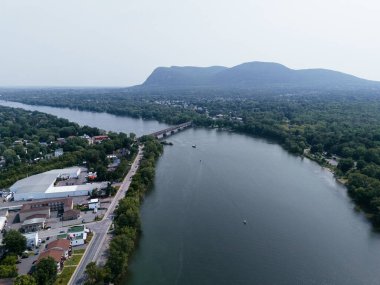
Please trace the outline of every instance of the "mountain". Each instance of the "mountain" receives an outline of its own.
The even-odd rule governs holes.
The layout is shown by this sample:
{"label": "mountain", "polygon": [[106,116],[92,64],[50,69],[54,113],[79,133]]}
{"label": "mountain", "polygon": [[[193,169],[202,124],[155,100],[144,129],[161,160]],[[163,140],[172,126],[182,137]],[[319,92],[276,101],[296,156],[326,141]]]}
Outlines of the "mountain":
{"label": "mountain", "polygon": [[276,88],[314,88],[341,89],[364,88],[380,88],[380,82],[371,81],[359,78],[348,74],[326,69],[306,69],[294,70],[278,63],[262,62],[248,62],[230,68],[221,66],[203,67],[180,67],[176,66],[170,67],[160,67],[155,69],[152,73],[140,87],[149,89],[160,88],[172,88],[176,89],[185,88],[222,88],[241,89]]}

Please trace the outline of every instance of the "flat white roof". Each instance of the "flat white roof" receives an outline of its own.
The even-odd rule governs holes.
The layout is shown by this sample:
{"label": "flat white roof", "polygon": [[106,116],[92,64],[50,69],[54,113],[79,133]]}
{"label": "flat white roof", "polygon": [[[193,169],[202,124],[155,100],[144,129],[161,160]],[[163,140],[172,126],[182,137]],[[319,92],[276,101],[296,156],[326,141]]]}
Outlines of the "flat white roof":
{"label": "flat white roof", "polygon": [[[63,174],[76,173],[80,172],[82,168],[76,167],[71,167],[73,168],[57,169],[53,170],[42,173],[25,178],[20,180],[15,183],[10,187],[10,191],[17,194],[24,193],[42,193],[46,192],[50,188],[51,188],[58,177]],[[58,186],[53,188],[59,188]]]}
{"label": "flat white roof", "polygon": [[38,232],[33,232],[29,233],[24,233],[23,236],[24,236],[28,239],[33,239],[38,238]]}
{"label": "flat white roof", "polygon": [[49,187],[43,192],[46,193],[62,193],[66,192],[85,191],[92,191],[93,189],[100,188],[102,187],[102,183],[88,183],[84,184],[78,185],[60,186],[56,187],[53,185]]}

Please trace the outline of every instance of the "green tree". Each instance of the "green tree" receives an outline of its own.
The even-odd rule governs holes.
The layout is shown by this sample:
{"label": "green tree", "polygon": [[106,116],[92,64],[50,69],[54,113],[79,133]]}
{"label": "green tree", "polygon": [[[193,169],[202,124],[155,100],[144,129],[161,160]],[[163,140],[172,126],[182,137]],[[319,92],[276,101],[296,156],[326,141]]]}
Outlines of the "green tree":
{"label": "green tree", "polygon": [[12,278],[17,276],[17,268],[15,264],[13,265],[0,265],[0,279],[3,278]]}
{"label": "green tree", "polygon": [[57,274],[57,265],[54,259],[50,257],[40,260],[40,261],[37,265],[35,270],[33,274],[34,279],[35,278],[38,285],[48,285],[53,284],[56,278]]}
{"label": "green tree", "polygon": [[86,267],[85,274],[86,272],[86,278],[85,285],[89,285],[104,284],[104,281],[107,275],[107,274],[106,270],[98,266],[97,266],[95,262],[90,262]]}
{"label": "green tree", "polygon": [[26,249],[27,243],[26,238],[19,232],[15,230],[9,230],[5,235],[3,240],[4,246],[8,253],[13,253],[17,255],[21,255],[24,250]]}
{"label": "green tree", "polygon": [[337,167],[341,170],[341,171],[346,172],[352,168],[354,167],[354,161],[350,158],[346,158],[348,159],[341,159],[339,162]]}
{"label": "green tree", "polygon": [[30,275],[21,275],[17,277],[16,278],[14,281],[14,285],[37,285],[37,283],[34,277]]}

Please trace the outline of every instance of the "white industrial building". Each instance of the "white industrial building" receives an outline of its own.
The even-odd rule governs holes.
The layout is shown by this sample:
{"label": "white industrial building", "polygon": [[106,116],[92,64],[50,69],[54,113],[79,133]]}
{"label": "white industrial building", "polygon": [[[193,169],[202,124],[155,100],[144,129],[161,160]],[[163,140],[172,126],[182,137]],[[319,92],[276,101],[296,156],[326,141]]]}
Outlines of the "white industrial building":
{"label": "white industrial building", "polygon": [[100,189],[104,188],[103,183],[89,183],[74,185],[55,186],[56,179],[69,179],[78,178],[82,170],[81,168],[77,167],[72,167],[74,168],[58,169],[49,171],[22,179],[18,181],[10,187],[10,191],[13,193],[14,200],[17,201],[38,199],[57,198],[80,196],[85,196],[92,192],[95,189]]}

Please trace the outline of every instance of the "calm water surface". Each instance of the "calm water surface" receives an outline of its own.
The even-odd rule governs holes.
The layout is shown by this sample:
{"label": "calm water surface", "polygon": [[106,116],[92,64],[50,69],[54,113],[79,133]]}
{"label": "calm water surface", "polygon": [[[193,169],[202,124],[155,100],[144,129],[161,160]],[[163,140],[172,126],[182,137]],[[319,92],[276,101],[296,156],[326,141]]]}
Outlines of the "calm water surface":
{"label": "calm water surface", "polygon": [[[143,235],[138,249],[131,263],[127,285],[155,284],[159,285],[176,284],[187,285],[216,284],[221,285],[248,284],[380,284],[380,240],[378,235],[373,233],[370,226],[361,215],[355,212],[344,187],[336,183],[330,173],[311,161],[290,155],[277,145],[242,135],[203,129],[191,129],[169,138],[175,145],[165,147],[165,152],[158,162],[154,189],[145,200],[142,209]],[[191,144],[198,144],[194,150]],[[241,222],[247,219],[247,226]]]}
{"label": "calm water surface", "polygon": [[117,132],[123,132],[128,133],[133,132],[138,136],[152,133],[156,131],[164,129],[168,127],[168,125],[152,120],[145,120],[128,117],[117,116],[106,113],[99,113],[86,111],[72,110],[68,108],[60,108],[45,106],[28,105],[20,103],[8,101],[0,100],[0,105],[17,108],[20,108],[32,111],[38,111],[55,115],[62,118],[65,118],[82,126],[86,125],[99,128],[105,130]]}
{"label": "calm water surface", "polygon": [[[203,129],[190,129],[169,138],[175,146],[166,146],[164,154],[158,161],[154,189],[146,198],[142,207],[142,218],[143,234],[138,248],[131,262],[127,285],[155,284],[160,285],[190,285],[215,284],[219,285],[252,284],[380,284],[380,236],[371,231],[371,227],[361,214],[356,213],[344,187],[336,183],[331,174],[311,161],[290,155],[277,145],[261,140],[242,135]],[[8,102],[5,105],[50,113],[79,123],[114,131],[134,132],[139,135],[152,132],[167,127],[163,124],[100,113],[85,112],[66,109],[26,105]],[[192,144],[197,144],[197,149],[192,148]],[[245,218],[248,224],[243,224]]]}

